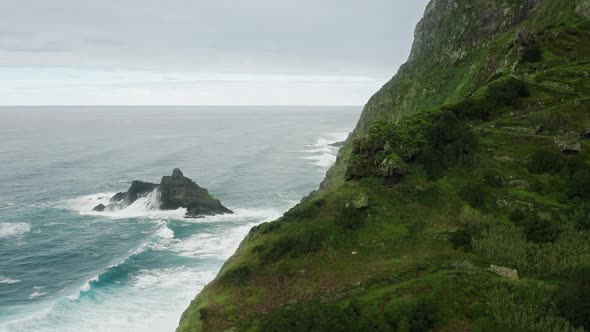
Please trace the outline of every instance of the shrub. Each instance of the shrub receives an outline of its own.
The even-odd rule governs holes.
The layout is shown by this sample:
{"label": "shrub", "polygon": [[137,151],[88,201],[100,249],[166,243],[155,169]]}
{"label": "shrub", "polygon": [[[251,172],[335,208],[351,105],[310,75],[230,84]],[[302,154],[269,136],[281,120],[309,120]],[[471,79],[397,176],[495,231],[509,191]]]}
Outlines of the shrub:
{"label": "shrub", "polygon": [[352,206],[344,206],[336,220],[336,224],[346,229],[351,230],[356,230],[364,226],[366,218],[369,212],[365,209],[358,209]]}
{"label": "shrub", "polygon": [[542,60],[543,52],[543,51],[539,44],[535,43],[534,44],[527,46],[522,50],[521,57],[522,62],[526,62],[533,63],[538,62]]}
{"label": "shrub", "polygon": [[549,216],[541,215],[537,215],[539,216],[526,218],[522,223],[524,234],[527,240],[531,242],[537,243],[541,243],[554,242],[559,236],[561,230],[558,224]]}
{"label": "shrub", "polygon": [[490,84],[487,89],[486,98],[496,106],[518,106],[520,99],[521,98],[530,96],[530,91],[526,83],[513,77],[510,77],[506,79],[496,81]]}
{"label": "shrub", "polygon": [[474,159],[475,154],[479,146],[479,142],[477,137],[471,130],[465,121],[459,120],[456,115],[450,112],[444,112],[441,116],[432,126],[427,133],[427,146],[419,159],[431,177],[435,178],[442,176],[446,170],[452,167],[466,165],[470,164]]}
{"label": "shrub", "polygon": [[582,170],[574,174],[569,182],[568,191],[570,197],[574,197],[576,196],[587,199],[590,198],[590,170]]}
{"label": "shrub", "polygon": [[489,169],[484,172],[483,177],[484,183],[492,187],[498,187],[502,186],[503,182],[503,179],[501,171],[494,169]]}
{"label": "shrub", "polygon": [[449,240],[453,244],[455,248],[462,248],[468,250],[472,249],[471,248],[471,235],[467,230],[461,229],[451,233]]}
{"label": "shrub", "polygon": [[544,149],[540,150],[537,150],[533,155],[528,165],[528,170],[532,173],[554,173],[559,172],[564,164],[562,155],[558,151],[551,149]]}
{"label": "shrub", "polygon": [[460,194],[461,198],[465,201],[471,206],[475,208],[479,208],[483,207],[485,203],[486,193],[482,185],[478,183],[473,182],[466,185],[461,189]]}
{"label": "shrub", "polygon": [[576,228],[581,231],[590,231],[590,206],[583,202],[574,202],[574,208],[569,218],[574,224]]}
{"label": "shrub", "polygon": [[582,328],[586,330],[590,330],[590,267],[584,267],[577,271],[563,284],[559,290],[557,299],[558,307],[562,315],[568,319],[574,326]]}
{"label": "shrub", "polygon": [[515,208],[511,213],[509,217],[511,221],[515,222],[519,222],[523,220],[526,216],[524,211],[520,208]]}
{"label": "shrub", "polygon": [[445,106],[445,109],[450,110],[460,118],[474,120],[488,120],[493,116],[496,109],[505,106],[518,106],[521,98],[530,96],[530,91],[526,83],[514,77],[502,77],[493,81],[486,86],[481,94],[471,98],[466,99],[456,104]]}

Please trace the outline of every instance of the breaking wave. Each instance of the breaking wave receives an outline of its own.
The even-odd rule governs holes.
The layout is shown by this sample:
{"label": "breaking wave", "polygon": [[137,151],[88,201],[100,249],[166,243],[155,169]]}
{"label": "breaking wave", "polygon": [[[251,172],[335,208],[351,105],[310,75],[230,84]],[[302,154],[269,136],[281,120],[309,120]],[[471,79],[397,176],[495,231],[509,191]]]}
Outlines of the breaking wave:
{"label": "breaking wave", "polygon": [[346,140],[349,134],[348,132],[339,132],[337,133],[327,133],[320,137],[312,144],[308,145],[301,151],[309,155],[301,158],[303,159],[312,161],[311,163],[315,166],[324,169],[331,167],[335,163],[339,149],[339,147],[333,145],[336,143],[342,142]]}
{"label": "breaking wave", "polygon": [[30,226],[28,223],[18,222],[0,222],[0,238],[6,238],[22,236],[24,234],[30,231]]}
{"label": "breaking wave", "polygon": [[183,219],[187,211],[184,207],[174,210],[159,210],[160,203],[159,198],[159,191],[155,189],[150,194],[139,198],[132,204],[122,209],[117,210],[97,212],[92,210],[99,204],[108,205],[111,197],[116,193],[100,193],[78,197],[67,201],[66,208],[79,212],[82,215],[88,215],[103,216],[115,219],[140,218],[159,219]]}

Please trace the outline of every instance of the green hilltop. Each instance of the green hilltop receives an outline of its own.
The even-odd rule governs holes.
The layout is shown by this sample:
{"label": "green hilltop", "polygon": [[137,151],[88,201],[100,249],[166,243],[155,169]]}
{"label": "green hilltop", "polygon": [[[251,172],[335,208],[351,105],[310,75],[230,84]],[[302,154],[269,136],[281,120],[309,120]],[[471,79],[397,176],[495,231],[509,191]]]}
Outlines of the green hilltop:
{"label": "green hilltop", "polygon": [[214,280],[202,291],[183,314],[177,331],[590,331],[590,0],[432,0],[416,29],[414,45],[409,60],[387,84],[368,101],[358,125],[318,190],[277,220],[254,227]]}

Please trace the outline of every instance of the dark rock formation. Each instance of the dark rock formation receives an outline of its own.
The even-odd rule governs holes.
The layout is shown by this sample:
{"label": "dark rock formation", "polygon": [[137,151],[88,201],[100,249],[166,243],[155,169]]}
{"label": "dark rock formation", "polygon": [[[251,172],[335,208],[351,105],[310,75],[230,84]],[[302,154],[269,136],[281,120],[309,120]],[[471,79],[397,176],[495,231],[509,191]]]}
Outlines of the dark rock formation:
{"label": "dark rock formation", "polygon": [[124,200],[126,196],[126,193],[124,192],[120,192],[116,194],[110,199],[110,203],[118,203]]}
{"label": "dark rock formation", "polygon": [[103,212],[105,210],[106,206],[104,204],[100,204],[98,205],[94,208],[93,209],[92,211],[101,212]]}
{"label": "dark rock formation", "polygon": [[233,212],[223,206],[219,200],[209,194],[208,190],[200,187],[192,180],[184,176],[180,169],[174,169],[171,176],[164,176],[161,181],[159,189],[161,196],[161,204],[160,208],[164,210],[173,210],[182,207],[187,208],[187,217],[199,217],[211,215],[232,213]]}
{"label": "dark rock formation", "polygon": [[146,196],[158,189],[160,202],[159,209],[164,210],[174,210],[182,207],[187,209],[186,218],[193,218],[221,214],[231,214],[233,212],[222,205],[218,199],[209,194],[208,190],[200,187],[192,180],[184,176],[179,168],[173,170],[172,176],[163,176],[160,184],[149,183],[140,181],[133,181],[127,192],[120,192],[114,195],[110,200],[110,204],[106,205],[102,204],[97,205],[93,210],[98,212],[118,210],[125,208],[133,203],[138,199]]}
{"label": "dark rock formation", "polygon": [[[131,204],[137,200],[138,198],[143,197],[151,193],[154,189],[159,186],[156,184],[139,181],[133,181],[129,189],[125,195],[125,200]],[[118,195],[117,193],[112,199]]]}

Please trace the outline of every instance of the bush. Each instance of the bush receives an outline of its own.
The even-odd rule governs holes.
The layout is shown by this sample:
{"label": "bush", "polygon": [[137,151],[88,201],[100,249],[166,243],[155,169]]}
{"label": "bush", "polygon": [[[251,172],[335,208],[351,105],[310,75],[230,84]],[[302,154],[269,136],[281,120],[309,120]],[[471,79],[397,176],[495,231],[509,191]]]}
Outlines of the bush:
{"label": "bush", "polygon": [[494,169],[489,169],[484,172],[483,177],[484,183],[492,187],[501,187],[504,181],[503,178],[501,171]]}
{"label": "bush", "polygon": [[525,219],[526,216],[524,211],[520,208],[515,208],[511,213],[509,217],[511,221],[515,222],[519,222]]}
{"label": "bush", "polygon": [[548,216],[540,215],[539,216],[526,218],[522,223],[524,234],[527,240],[531,242],[538,243],[542,243],[553,242],[559,237],[561,229],[557,223]]}
{"label": "bush", "polygon": [[342,209],[339,215],[336,220],[336,224],[346,229],[351,230],[355,230],[359,229],[364,226],[366,218],[369,212],[365,209],[358,209],[352,206],[344,207],[342,208]]}
{"label": "bush", "polygon": [[462,188],[460,192],[461,198],[465,201],[471,206],[475,208],[479,208],[483,207],[485,203],[486,193],[482,185],[478,183],[469,183]]}
{"label": "bush", "polygon": [[423,164],[429,175],[435,178],[442,176],[444,172],[452,167],[457,166],[468,165],[474,160],[475,154],[479,146],[478,137],[474,134],[465,121],[459,120],[456,115],[450,112],[445,112],[440,117],[427,132],[427,146],[418,161]]}
{"label": "bush", "polygon": [[493,116],[496,109],[505,106],[518,106],[521,98],[530,96],[530,91],[526,83],[513,77],[502,77],[493,81],[485,87],[482,94],[476,96],[462,101],[456,104],[444,107],[451,111],[460,118],[474,120],[489,120]]}
{"label": "bush", "polygon": [[453,244],[455,248],[462,248],[468,250],[472,249],[471,248],[471,235],[467,230],[461,229],[451,233],[449,240]]}
{"label": "bush", "polygon": [[569,218],[574,224],[576,228],[581,231],[590,231],[590,206],[583,202],[573,202],[574,208]]}
{"label": "bush", "polygon": [[513,77],[509,77],[509,78],[491,83],[488,87],[486,95],[487,100],[491,101],[496,106],[518,106],[521,98],[530,96],[530,91],[526,83]]}
{"label": "bush", "polygon": [[543,149],[541,150],[537,150],[533,155],[528,165],[529,172],[534,173],[556,173],[560,171],[564,164],[563,160],[563,156],[556,150]]}
{"label": "bush", "polygon": [[582,170],[574,174],[569,182],[568,191],[569,196],[572,197],[578,196],[578,197],[586,199],[590,199],[590,170]]}
{"label": "bush", "polygon": [[542,60],[543,52],[543,51],[539,44],[536,43],[525,47],[522,51],[521,58],[522,62],[526,62],[533,63],[538,62]]}
{"label": "bush", "polygon": [[568,319],[574,326],[582,328],[586,330],[590,330],[590,267],[585,267],[574,273],[559,289],[557,300],[558,307],[562,315]]}

